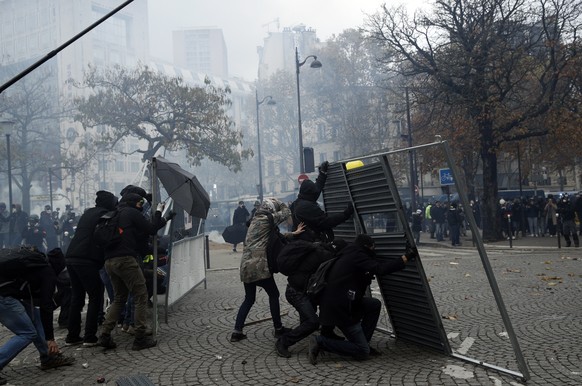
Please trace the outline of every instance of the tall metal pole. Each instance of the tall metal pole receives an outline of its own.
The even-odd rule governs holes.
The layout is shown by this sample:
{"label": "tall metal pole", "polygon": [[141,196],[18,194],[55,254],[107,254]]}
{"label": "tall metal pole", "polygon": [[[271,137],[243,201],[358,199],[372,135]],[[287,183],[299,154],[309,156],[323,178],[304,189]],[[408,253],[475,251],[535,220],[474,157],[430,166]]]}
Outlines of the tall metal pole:
{"label": "tall metal pole", "polygon": [[49,195],[51,210],[53,209],[53,198],[52,179],[52,168],[50,167],[48,168],[49,180]]}
{"label": "tall metal pole", "polygon": [[255,94],[256,98],[256,117],[257,139],[258,166],[259,172],[259,189],[258,193],[259,197],[259,201],[262,202],[263,200],[263,185],[262,166],[261,143],[260,135],[259,110],[260,103],[258,99],[258,92],[257,89]]}
{"label": "tall metal pole", "polygon": [[7,152],[7,158],[8,178],[9,200],[9,213],[11,213],[12,209],[13,202],[12,185],[11,161],[11,153],[10,134],[8,133],[6,134]]}
{"label": "tall metal pole", "polygon": [[302,129],[301,108],[300,95],[300,81],[299,83],[300,65],[298,51],[297,46],[295,49],[296,77],[297,96],[298,114],[298,135],[299,149],[300,171],[303,174],[305,170],[304,165],[303,142]]}
{"label": "tall metal pole", "polygon": [[[411,210],[414,211],[416,210],[416,191],[415,193],[416,176],[414,162],[413,150],[411,149],[409,152],[410,176],[410,184],[411,206]],[[412,137],[411,122],[410,109],[409,94],[408,87],[405,87],[406,104],[407,112],[407,117],[408,139],[408,147],[412,149]]]}

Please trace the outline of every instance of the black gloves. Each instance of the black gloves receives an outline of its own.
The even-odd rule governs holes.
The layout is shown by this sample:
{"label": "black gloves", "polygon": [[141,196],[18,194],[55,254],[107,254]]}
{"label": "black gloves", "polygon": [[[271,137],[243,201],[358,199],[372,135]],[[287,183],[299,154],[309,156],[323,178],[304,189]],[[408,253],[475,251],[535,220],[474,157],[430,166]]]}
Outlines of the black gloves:
{"label": "black gloves", "polygon": [[329,166],[329,162],[327,161],[325,161],[321,163],[318,168],[320,173],[327,173]]}
{"label": "black gloves", "polygon": [[354,213],[354,208],[352,202],[348,203],[348,207],[343,212],[347,219],[348,218]]}
{"label": "black gloves", "polygon": [[406,249],[405,256],[407,257],[408,261],[414,261],[418,254],[416,248],[413,248],[410,242],[407,239],[406,245]]}
{"label": "black gloves", "polygon": [[172,211],[170,211],[170,212],[166,214],[165,218],[166,222],[170,221],[171,220],[176,216],[176,212]]}

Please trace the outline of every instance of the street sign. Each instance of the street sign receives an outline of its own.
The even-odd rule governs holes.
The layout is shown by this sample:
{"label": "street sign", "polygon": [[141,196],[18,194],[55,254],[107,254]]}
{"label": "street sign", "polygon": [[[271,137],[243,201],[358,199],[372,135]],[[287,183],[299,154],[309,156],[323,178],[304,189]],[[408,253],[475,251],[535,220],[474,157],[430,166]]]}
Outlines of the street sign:
{"label": "street sign", "polygon": [[298,183],[300,184],[304,181],[309,179],[309,177],[305,174],[300,174],[298,177]]}
{"label": "street sign", "polygon": [[455,184],[452,172],[451,172],[450,168],[442,168],[444,169],[439,169],[440,183],[440,185],[453,185]]}
{"label": "street sign", "polygon": [[[36,201],[50,201],[50,195],[31,195],[30,198],[31,200]],[[53,200],[59,200],[64,198],[66,197],[62,194],[56,193],[57,194],[53,194]]]}

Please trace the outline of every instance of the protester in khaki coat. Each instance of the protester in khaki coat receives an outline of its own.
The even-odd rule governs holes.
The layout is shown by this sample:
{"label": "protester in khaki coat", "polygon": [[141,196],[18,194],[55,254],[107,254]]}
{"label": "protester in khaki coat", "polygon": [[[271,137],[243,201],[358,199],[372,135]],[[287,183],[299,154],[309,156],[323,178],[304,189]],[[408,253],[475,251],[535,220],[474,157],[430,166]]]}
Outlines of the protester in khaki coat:
{"label": "protester in khaki coat", "polygon": [[[267,213],[271,213],[275,224],[280,224],[288,219],[291,215],[290,209],[282,202],[274,198],[265,198],[252,220],[248,229],[240,267],[240,277],[245,289],[245,298],[238,311],[234,330],[229,341],[237,342],[247,337],[242,332],[246,318],[256,298],[256,290],[259,286],[266,291],[269,297],[269,305],[275,331],[277,337],[289,330],[283,327],[280,315],[279,291],[268,266],[266,250],[270,232],[272,231]],[[303,224],[297,230],[291,233],[286,233],[285,236],[290,238],[303,232]]]}

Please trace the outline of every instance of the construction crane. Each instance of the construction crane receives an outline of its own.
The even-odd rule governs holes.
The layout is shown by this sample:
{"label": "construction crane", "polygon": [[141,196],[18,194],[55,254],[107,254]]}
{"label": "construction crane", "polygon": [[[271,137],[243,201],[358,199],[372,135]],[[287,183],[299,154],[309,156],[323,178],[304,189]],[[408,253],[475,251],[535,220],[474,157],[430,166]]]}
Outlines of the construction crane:
{"label": "construction crane", "polygon": [[274,23],[276,23],[277,32],[278,32],[280,28],[279,17],[276,18],[262,25],[262,27],[267,27],[267,32],[271,32],[270,30],[270,26]]}

